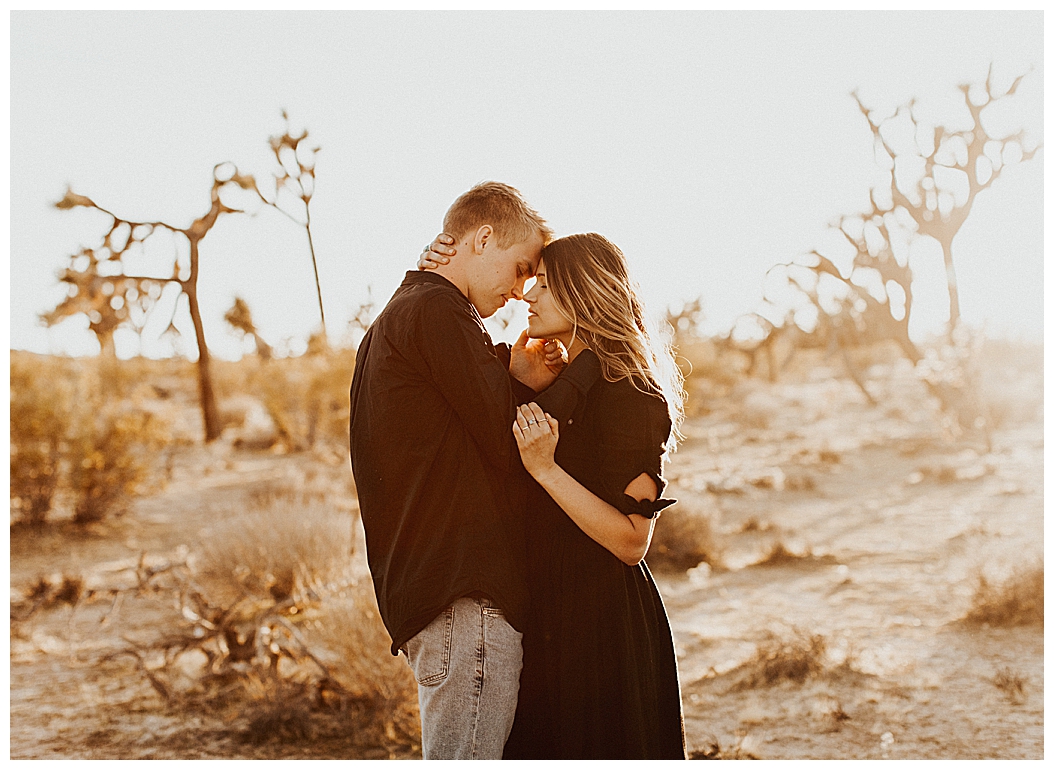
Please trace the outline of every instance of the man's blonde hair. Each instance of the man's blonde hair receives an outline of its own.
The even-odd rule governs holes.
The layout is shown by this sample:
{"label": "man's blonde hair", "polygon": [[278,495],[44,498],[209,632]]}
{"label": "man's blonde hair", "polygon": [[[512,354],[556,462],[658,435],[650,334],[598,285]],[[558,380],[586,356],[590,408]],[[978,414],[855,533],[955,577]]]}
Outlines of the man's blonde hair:
{"label": "man's blonde hair", "polygon": [[478,184],[457,198],[444,217],[443,230],[459,240],[472,230],[486,224],[493,226],[496,245],[503,248],[528,241],[536,234],[540,234],[545,245],[552,240],[553,232],[539,214],[527,204],[518,190],[504,183],[490,181]]}

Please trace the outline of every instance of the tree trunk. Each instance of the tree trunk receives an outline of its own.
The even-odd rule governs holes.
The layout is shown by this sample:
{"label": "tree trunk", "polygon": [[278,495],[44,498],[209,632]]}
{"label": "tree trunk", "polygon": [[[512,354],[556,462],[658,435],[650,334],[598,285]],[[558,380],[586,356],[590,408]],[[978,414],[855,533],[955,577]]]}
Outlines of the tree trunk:
{"label": "tree trunk", "polygon": [[949,300],[949,312],[948,335],[950,340],[957,327],[960,319],[960,308],[956,274],[952,256],[952,243],[950,239],[946,241],[941,240],[947,281]]}
{"label": "tree trunk", "polygon": [[206,343],[196,292],[196,284],[198,273],[198,240],[190,238],[190,254],[191,266],[190,277],[183,285],[183,289],[187,296],[191,317],[194,327],[198,353],[199,397],[203,416],[206,443],[219,437],[221,430],[219,415],[211,380],[209,352]]}

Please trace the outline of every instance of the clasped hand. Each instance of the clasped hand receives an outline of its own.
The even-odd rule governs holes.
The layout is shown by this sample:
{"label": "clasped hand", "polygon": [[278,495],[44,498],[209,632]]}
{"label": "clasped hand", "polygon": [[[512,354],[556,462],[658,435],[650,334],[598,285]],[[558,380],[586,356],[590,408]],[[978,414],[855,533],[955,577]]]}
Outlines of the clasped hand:
{"label": "clasped hand", "polygon": [[544,476],[555,468],[555,451],[559,438],[559,421],[545,413],[537,403],[531,403],[517,407],[517,414],[512,428],[524,467],[535,479],[541,481]]}

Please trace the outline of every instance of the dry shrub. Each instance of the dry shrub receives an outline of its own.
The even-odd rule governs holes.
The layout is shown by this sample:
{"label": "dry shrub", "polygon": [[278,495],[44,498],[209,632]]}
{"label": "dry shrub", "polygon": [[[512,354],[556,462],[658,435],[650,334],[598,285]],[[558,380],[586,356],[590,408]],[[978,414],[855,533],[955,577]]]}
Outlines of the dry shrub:
{"label": "dry shrub", "polygon": [[656,570],[669,571],[685,571],[705,562],[713,566],[720,565],[722,549],[711,517],[698,511],[693,507],[683,503],[664,510],[655,525],[652,539],[647,555],[647,564]]}
{"label": "dry shrub", "polygon": [[799,683],[824,671],[827,646],[825,637],[819,634],[810,635],[795,630],[790,637],[784,639],[773,637],[764,641],[759,645],[754,657],[741,667],[742,676],[732,690],[741,690],[773,685],[783,681]]}
{"label": "dry shrub", "polygon": [[712,735],[706,739],[704,748],[690,751],[687,759],[694,760],[756,760],[762,758],[757,754],[756,742],[749,736],[740,736],[730,745],[722,746],[717,738]]}
{"label": "dry shrub", "polygon": [[990,339],[986,339],[981,342],[977,351],[978,381],[979,397],[983,404],[988,422],[995,429],[1009,427],[1041,419],[1044,393],[1043,348],[1042,343],[1036,344]]}
{"label": "dry shrub", "polygon": [[32,524],[43,524],[57,492],[67,488],[73,497],[74,521],[83,525],[124,510],[131,496],[141,491],[151,469],[152,450],[168,439],[165,421],[146,412],[119,407],[122,379],[115,374],[129,365],[135,372],[140,365],[114,360],[77,360],[27,354],[13,354],[11,380],[11,481],[12,510],[22,520]]}
{"label": "dry shrub", "polygon": [[76,606],[85,593],[84,580],[80,575],[61,574],[52,576],[40,576],[20,600],[13,600],[11,604],[11,619],[18,621],[26,620],[39,609],[52,607],[63,604]]}
{"label": "dry shrub", "polygon": [[349,568],[352,548],[352,522],[349,514],[326,504],[317,496],[286,487],[262,491],[245,501],[243,510],[228,508],[217,512],[218,522],[204,532],[195,567],[196,579],[211,599],[224,603],[243,595],[274,598],[279,601],[314,590],[317,586],[343,581]]}
{"label": "dry shrub", "polygon": [[978,585],[970,608],[964,620],[970,624],[1006,627],[1043,624],[1044,616],[1044,565],[1040,564],[1017,569],[1005,582],[994,584],[983,574],[978,577]]}
{"label": "dry shrub", "polygon": [[123,513],[132,497],[141,491],[150,474],[152,450],[164,442],[164,431],[156,417],[145,412],[126,412],[104,409],[100,413],[86,415],[72,424],[83,426],[69,438],[70,473],[69,485],[75,496],[74,521],[79,524],[97,522],[110,515]]}
{"label": "dry shrub", "polygon": [[70,378],[58,376],[57,367],[48,365],[47,359],[13,352],[11,361],[10,436],[10,490],[12,513],[20,520],[31,525],[44,524],[61,481],[61,469],[64,440],[73,407],[73,390]]}
{"label": "dry shrub", "polygon": [[420,745],[420,729],[417,700],[417,687],[409,667],[401,656],[393,656],[390,651],[391,640],[380,618],[371,581],[366,577],[342,591],[324,597],[324,613],[305,633],[309,639],[317,639],[321,657],[329,666],[330,674],[360,713],[359,722],[363,729],[373,732],[373,743],[394,743],[404,745]]}
{"label": "dry shrub", "polygon": [[811,549],[807,547],[799,553],[791,550],[781,541],[776,541],[759,561],[755,562],[754,566],[770,567],[809,563],[832,563],[836,560],[831,555],[818,556],[813,553]]}
{"label": "dry shrub", "polygon": [[1002,667],[996,671],[993,682],[997,689],[1001,690],[1009,701],[1015,705],[1019,705],[1023,703],[1025,699],[1025,690],[1026,682],[1025,678],[1018,674],[1012,669],[1008,667]]}
{"label": "dry shrub", "polygon": [[[330,740],[402,756],[420,749],[415,683],[406,663],[390,654],[390,639],[381,621],[362,554],[352,554],[353,539],[351,514],[326,504],[324,497],[286,488],[265,490],[249,498],[242,511],[224,510],[223,520],[206,531],[192,570],[196,587],[202,594],[186,616],[202,615],[226,633],[211,646],[211,671],[223,671],[228,682],[234,676],[246,726],[242,738],[252,742],[316,742]],[[205,701],[231,689],[205,688]],[[202,633],[184,633],[182,643]]]}
{"label": "dry shrub", "polygon": [[350,409],[349,391],[354,367],[355,354],[353,349],[327,349],[316,353],[295,358],[275,359],[258,365],[251,380],[251,388],[263,401],[279,432],[280,440],[292,451],[300,451],[313,446],[318,438],[346,443]]}

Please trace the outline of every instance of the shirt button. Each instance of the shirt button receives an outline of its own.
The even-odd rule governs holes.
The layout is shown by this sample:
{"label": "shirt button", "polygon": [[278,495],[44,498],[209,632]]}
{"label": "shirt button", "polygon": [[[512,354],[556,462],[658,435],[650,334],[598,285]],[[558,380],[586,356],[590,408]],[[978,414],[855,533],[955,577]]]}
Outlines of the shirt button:
{"label": "shirt button", "polygon": [[573,419],[569,418],[568,422],[569,426],[571,424],[573,424]]}

